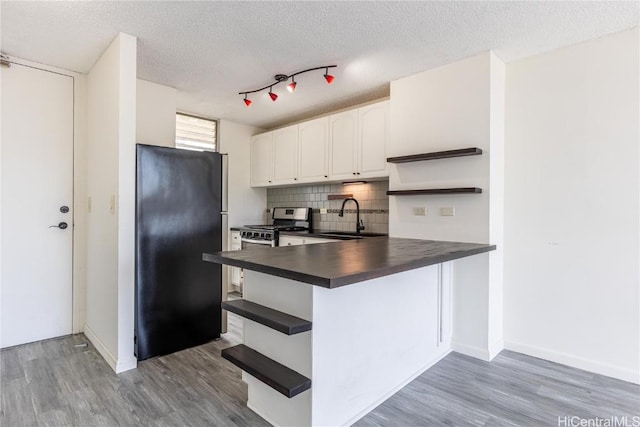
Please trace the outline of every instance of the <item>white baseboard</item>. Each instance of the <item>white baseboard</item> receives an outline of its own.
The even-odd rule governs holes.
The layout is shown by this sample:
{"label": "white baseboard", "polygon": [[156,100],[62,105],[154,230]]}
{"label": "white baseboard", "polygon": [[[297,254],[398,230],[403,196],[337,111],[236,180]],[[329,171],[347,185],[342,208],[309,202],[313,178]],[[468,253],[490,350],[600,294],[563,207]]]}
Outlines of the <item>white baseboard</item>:
{"label": "white baseboard", "polygon": [[[346,422],[341,425],[350,426],[362,418],[412,381],[448,355],[452,350],[446,350],[405,379],[395,387],[381,396],[373,403]],[[251,404],[251,402],[247,402],[247,407],[269,423],[275,426],[278,424],[271,420],[258,408]],[[243,380],[246,373],[242,370]]]}
{"label": "white baseboard", "polygon": [[447,356],[451,352],[450,348],[436,357],[412,374],[391,390],[385,393],[372,404],[342,425],[350,426],[365,416],[412,381],[429,369],[438,362]]}
{"label": "white baseboard", "polygon": [[[258,409],[251,404],[251,402],[247,401],[247,407],[267,422],[273,426],[277,426],[278,424],[271,420],[267,417]],[[244,375],[244,371],[242,371],[243,373]]]}
{"label": "white baseboard", "polygon": [[451,345],[453,351],[472,357],[485,361],[490,361],[492,358],[489,350],[480,347],[464,344],[459,342],[453,341]]}
{"label": "white baseboard", "polygon": [[500,340],[495,343],[489,347],[489,351],[488,353],[489,357],[489,360],[493,360],[505,347],[504,342],[503,340]]}
{"label": "white baseboard", "polygon": [[129,370],[136,369],[137,367],[137,360],[135,357],[131,356],[130,358],[124,359],[119,359],[116,365],[115,372],[118,373],[124,372]]}
{"label": "white baseboard", "polygon": [[115,356],[110,352],[106,346],[100,339],[94,331],[85,323],[84,332],[85,336],[89,339],[99,353],[112,369],[116,372],[117,360]]}
{"label": "white baseboard", "polygon": [[528,355],[542,359],[562,364],[579,369],[618,379],[636,384],[640,384],[640,372],[606,363],[583,358],[577,356],[548,349],[510,341],[505,342],[505,349]]}
{"label": "white baseboard", "polygon": [[114,371],[116,373],[118,373],[137,368],[137,359],[132,356],[129,358],[123,360],[119,360],[114,356],[91,328],[85,324],[84,329],[84,334],[94,346],[99,353],[107,363]]}

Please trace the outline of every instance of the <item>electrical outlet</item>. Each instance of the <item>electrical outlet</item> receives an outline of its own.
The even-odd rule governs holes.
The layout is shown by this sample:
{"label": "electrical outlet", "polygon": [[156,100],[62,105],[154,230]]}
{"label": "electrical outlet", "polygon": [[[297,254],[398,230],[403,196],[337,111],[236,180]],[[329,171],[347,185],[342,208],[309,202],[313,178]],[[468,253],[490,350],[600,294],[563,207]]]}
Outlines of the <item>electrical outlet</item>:
{"label": "electrical outlet", "polygon": [[426,216],[427,209],[425,208],[427,207],[414,207],[413,210],[414,215],[417,216]]}
{"label": "electrical outlet", "polygon": [[326,208],[320,208],[320,214],[326,214],[328,213],[328,209]]}
{"label": "electrical outlet", "polygon": [[455,207],[441,207],[440,210],[440,216],[455,216]]}

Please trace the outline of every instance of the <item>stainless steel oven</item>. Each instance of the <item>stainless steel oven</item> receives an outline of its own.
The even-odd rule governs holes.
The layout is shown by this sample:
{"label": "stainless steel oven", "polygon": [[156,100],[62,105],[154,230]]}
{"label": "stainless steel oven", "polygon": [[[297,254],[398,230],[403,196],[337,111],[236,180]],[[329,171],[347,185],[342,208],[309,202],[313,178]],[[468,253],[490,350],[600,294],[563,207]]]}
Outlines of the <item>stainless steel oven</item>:
{"label": "stainless steel oven", "polygon": [[263,230],[241,230],[241,249],[244,250],[253,247],[262,247],[266,246],[273,247],[277,245],[277,237],[275,231]]}
{"label": "stainless steel oven", "polygon": [[312,223],[312,209],[308,208],[283,208],[279,207],[273,209],[273,224],[247,225],[239,229],[241,234],[241,249],[245,249],[258,246],[268,246],[273,247],[278,246],[279,235],[279,231],[310,231]]}

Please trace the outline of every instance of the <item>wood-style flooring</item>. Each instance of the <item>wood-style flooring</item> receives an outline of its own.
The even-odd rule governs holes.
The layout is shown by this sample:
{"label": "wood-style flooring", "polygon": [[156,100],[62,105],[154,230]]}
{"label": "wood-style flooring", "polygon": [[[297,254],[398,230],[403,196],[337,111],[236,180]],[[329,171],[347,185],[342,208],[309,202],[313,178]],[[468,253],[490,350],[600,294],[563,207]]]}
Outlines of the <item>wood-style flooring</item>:
{"label": "wood-style flooring", "polygon": [[[237,344],[237,340],[227,338],[188,350],[142,362],[138,369],[115,375],[91,344],[82,348],[75,345],[89,342],[83,334],[14,347],[0,351],[0,426],[5,427],[41,425],[76,426],[267,426],[266,422],[246,407],[247,391],[239,370],[220,356],[221,349]],[[640,417],[640,387],[635,385],[511,352],[505,351],[490,363],[453,353],[404,388],[358,422],[356,426],[558,426],[558,417],[573,416],[590,419],[628,416],[631,424],[634,416]]]}

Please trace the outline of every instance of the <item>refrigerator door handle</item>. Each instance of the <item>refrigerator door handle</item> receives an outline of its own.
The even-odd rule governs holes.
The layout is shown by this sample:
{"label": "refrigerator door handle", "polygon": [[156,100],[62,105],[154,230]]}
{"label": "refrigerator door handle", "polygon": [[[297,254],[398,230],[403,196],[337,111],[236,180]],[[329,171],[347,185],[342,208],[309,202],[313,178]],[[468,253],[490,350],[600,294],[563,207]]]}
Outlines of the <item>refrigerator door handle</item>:
{"label": "refrigerator door handle", "polygon": [[222,178],[221,182],[222,186],[222,213],[226,213],[228,210],[228,154],[221,153],[222,165]]}
{"label": "refrigerator door handle", "polygon": [[227,251],[229,246],[228,237],[228,216],[227,212],[221,212],[222,232],[222,251]]}

